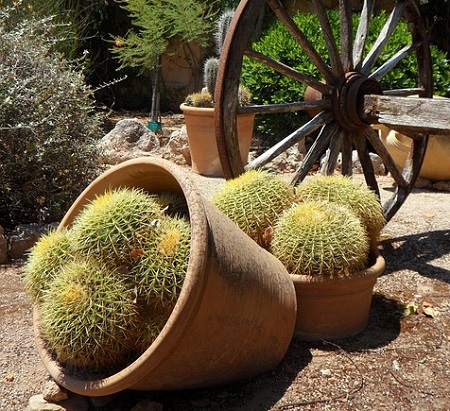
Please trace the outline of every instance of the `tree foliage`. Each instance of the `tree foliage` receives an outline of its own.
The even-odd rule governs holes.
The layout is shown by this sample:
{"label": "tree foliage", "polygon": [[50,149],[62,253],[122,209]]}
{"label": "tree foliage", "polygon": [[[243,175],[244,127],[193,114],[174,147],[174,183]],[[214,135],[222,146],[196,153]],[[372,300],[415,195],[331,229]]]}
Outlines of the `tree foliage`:
{"label": "tree foliage", "polygon": [[130,30],[125,37],[115,37],[113,52],[117,55],[121,63],[121,67],[152,68],[158,64],[159,57],[165,52],[172,39],[177,38],[184,42],[196,41],[202,45],[206,44],[212,29],[214,13],[210,9],[206,2],[199,0],[144,0],[125,0],[120,2],[121,6],[128,12],[135,30]]}

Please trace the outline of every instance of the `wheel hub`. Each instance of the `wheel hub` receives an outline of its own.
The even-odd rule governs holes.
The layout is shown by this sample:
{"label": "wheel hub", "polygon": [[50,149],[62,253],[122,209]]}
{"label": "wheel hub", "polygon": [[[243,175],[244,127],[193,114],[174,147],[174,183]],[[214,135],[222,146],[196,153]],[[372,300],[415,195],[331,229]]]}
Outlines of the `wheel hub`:
{"label": "wheel hub", "polygon": [[348,72],[344,76],[340,85],[336,88],[332,98],[334,111],[336,119],[340,126],[348,130],[352,130],[367,126],[369,123],[363,119],[364,100],[364,95],[371,94],[382,94],[382,90],[380,85],[376,80],[372,80],[365,76],[357,72]]}

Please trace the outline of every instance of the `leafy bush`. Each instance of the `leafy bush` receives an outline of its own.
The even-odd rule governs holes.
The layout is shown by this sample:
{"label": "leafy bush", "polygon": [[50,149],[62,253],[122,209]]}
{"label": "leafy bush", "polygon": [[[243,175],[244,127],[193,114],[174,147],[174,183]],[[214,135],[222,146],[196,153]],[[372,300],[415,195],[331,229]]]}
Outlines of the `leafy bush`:
{"label": "leafy bush", "polygon": [[76,197],[99,172],[99,158],[95,141],[101,136],[102,114],[95,112],[92,91],[85,83],[80,62],[70,63],[54,49],[59,39],[52,34],[53,25],[51,19],[34,19],[24,20],[13,27],[8,27],[8,16],[4,13],[0,18],[0,137],[0,225],[10,228],[20,223],[40,222],[45,223],[60,219]]}
{"label": "leafy bush", "polygon": [[[301,101],[305,90],[305,86],[255,61],[245,58],[242,73],[242,83],[251,90],[255,104],[271,104]],[[281,23],[277,21],[270,26],[253,47],[256,50],[313,77],[320,79],[320,75],[317,69]],[[303,124],[309,118],[302,112],[281,114],[274,116],[261,116],[257,119],[258,129],[265,138],[271,138],[277,140]],[[417,71],[414,54],[405,59],[398,66],[381,81],[383,89],[407,88],[416,86]],[[432,46],[432,54],[434,67],[435,95],[450,96],[450,65],[445,53]],[[324,59],[328,60],[328,54],[316,14],[299,14],[294,18],[297,24]],[[377,63],[377,67],[410,42],[411,35],[404,21],[397,28],[391,37]],[[388,17],[384,12],[372,19],[367,45],[368,50],[374,42]],[[336,39],[339,39],[339,15],[335,12],[329,12],[329,18]],[[353,17],[353,26],[356,31],[359,20],[359,14],[355,13]]]}

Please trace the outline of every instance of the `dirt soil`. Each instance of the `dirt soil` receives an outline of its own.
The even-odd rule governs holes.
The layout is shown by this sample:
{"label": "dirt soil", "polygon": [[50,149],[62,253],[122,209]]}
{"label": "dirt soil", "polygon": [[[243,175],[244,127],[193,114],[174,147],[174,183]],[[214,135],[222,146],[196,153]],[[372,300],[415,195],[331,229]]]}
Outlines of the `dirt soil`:
{"label": "dirt soil", "polygon": [[[274,370],[258,377],[227,386],[192,391],[172,392],[121,392],[100,409],[91,405],[91,410],[114,411],[130,411],[140,400],[149,399],[162,404],[164,411],[188,411],[227,410],[243,411],[294,410],[395,410],[399,411],[420,410],[450,411],[450,193],[415,189],[392,220],[385,226],[380,243],[381,251],[386,261],[386,270],[376,283],[368,326],[362,334],[344,340],[309,343],[293,340],[281,364]],[[22,275],[23,260],[0,266],[0,411],[24,411],[31,395],[40,394],[48,376],[34,347],[31,303],[23,290]],[[221,179],[211,179],[196,176],[197,185],[209,197],[220,183]],[[392,180],[387,177],[379,177],[383,198],[392,196]]]}

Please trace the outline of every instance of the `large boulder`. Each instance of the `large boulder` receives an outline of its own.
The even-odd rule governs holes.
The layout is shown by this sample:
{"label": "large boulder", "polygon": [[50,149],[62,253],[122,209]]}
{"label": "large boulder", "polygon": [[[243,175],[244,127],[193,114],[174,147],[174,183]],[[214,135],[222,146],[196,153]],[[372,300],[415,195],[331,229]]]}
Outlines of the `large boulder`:
{"label": "large boulder", "polygon": [[139,157],[153,155],[160,149],[160,142],[156,134],[149,129],[137,119],[124,119],[119,121],[113,129],[101,139],[99,145],[103,155],[103,161],[107,164],[117,164],[123,161]]}

